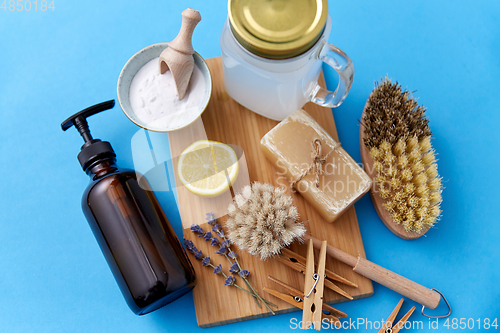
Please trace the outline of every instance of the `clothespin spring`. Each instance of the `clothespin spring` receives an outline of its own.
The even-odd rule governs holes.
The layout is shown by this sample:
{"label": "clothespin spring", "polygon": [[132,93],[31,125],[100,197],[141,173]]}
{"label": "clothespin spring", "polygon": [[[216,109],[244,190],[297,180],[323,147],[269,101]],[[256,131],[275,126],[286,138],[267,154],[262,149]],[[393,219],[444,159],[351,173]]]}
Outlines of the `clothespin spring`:
{"label": "clothespin spring", "polygon": [[316,273],[314,273],[312,277],[315,281],[315,282],[311,289],[307,295],[305,295],[305,298],[311,297],[310,296],[316,287],[317,284],[319,280],[319,275]]}

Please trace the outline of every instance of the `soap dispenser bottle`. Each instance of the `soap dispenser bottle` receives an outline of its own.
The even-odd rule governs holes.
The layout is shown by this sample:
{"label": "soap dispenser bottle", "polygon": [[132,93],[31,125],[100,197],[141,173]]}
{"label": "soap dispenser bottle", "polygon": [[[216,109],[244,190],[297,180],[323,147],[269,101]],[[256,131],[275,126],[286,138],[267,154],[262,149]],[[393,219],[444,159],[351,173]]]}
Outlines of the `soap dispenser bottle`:
{"label": "soap dispenser bottle", "polygon": [[63,132],[73,126],[78,130],[85,142],[78,155],[78,159],[83,169],[91,179],[90,183],[84,193],[82,200],[83,211],[128,305],[135,314],[142,315],[155,310],[175,300],[193,288],[195,284],[195,272],[189,260],[149,185],[144,177],[138,177],[136,171],[119,168],[116,163],[116,155],[109,142],[93,139],[88,126],[87,118],[97,113],[113,108],[116,103],[112,100],[88,108],[73,115],[61,124]]}

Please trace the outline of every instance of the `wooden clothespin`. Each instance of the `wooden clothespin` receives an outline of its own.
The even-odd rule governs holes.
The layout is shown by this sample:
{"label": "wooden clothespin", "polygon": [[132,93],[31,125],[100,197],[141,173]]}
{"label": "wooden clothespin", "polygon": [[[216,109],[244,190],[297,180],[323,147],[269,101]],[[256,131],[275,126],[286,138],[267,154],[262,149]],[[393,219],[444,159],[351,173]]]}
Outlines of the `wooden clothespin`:
{"label": "wooden clothespin", "polygon": [[[276,260],[297,271],[305,274],[306,268],[306,259],[298,254],[288,249],[285,248],[281,250],[281,255],[277,256]],[[329,279],[334,280],[353,287],[358,287],[356,284],[340,276],[329,270],[325,269],[325,273]],[[325,287],[326,287],[347,298],[351,300],[354,299],[350,295],[331,281],[326,279],[324,281]]]}
{"label": "wooden clothespin", "polygon": [[[286,302],[291,305],[303,310],[304,303],[302,298],[300,296],[288,295],[266,287],[264,287],[264,291]],[[321,320],[325,319],[332,323],[340,328],[341,326],[340,322],[338,317],[337,317],[328,310],[324,310],[321,314]]]}
{"label": "wooden clothespin", "polygon": [[[269,293],[287,302],[292,305],[297,307],[303,309],[304,294],[300,291],[289,285],[271,276],[268,276],[268,279],[274,282],[282,287],[287,291],[289,295],[286,295],[277,291],[265,287],[264,290]],[[334,322],[339,322],[339,318],[343,318],[347,317],[347,314],[323,302],[322,308],[323,312],[323,319],[328,319]],[[292,302],[288,302],[292,300]]]}
{"label": "wooden clothespin", "polygon": [[398,333],[404,326],[406,322],[412,314],[415,309],[414,305],[401,319],[397,324],[393,325],[393,323],[404,301],[403,297],[399,302],[395,309],[392,312],[386,322],[379,331],[378,333]]}
{"label": "wooden clothespin", "polygon": [[308,242],[306,262],[304,295],[303,318],[302,320],[304,329],[308,329],[312,324],[315,330],[321,330],[322,311],[325,276],[326,252],[327,242],[323,241],[320,249],[318,265],[315,271],[314,249],[312,240]]}
{"label": "wooden clothespin", "polygon": [[[284,247],[281,251],[281,257],[288,260],[293,263],[297,264],[305,269],[306,259],[302,256]],[[336,281],[344,284],[350,286],[357,288],[358,285],[343,277],[337,274],[332,271],[325,268],[325,272],[328,279]]]}

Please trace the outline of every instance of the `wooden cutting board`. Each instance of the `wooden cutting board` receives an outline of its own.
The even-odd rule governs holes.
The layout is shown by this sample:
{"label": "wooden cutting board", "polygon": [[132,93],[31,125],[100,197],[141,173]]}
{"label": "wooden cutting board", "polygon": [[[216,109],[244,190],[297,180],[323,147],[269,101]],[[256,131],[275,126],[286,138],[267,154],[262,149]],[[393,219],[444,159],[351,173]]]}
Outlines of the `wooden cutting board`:
{"label": "wooden cutting board", "polygon": [[[288,186],[287,181],[278,178],[277,170],[264,156],[260,150],[260,139],[278,123],[252,112],[238,104],[226,93],[224,88],[221,57],[206,60],[213,78],[213,89],[210,103],[200,119],[185,129],[169,133],[169,140],[175,170],[177,158],[184,149],[197,140],[208,139],[242,147],[239,163],[240,169],[237,180],[232,189],[237,193],[241,187],[255,181],[268,183],[278,186]],[[201,327],[209,327],[271,315],[264,306],[258,308],[251,296],[236,288],[224,286],[224,278],[216,274],[189,255],[197,274],[197,284],[193,292],[198,324]],[[298,194],[292,194],[288,188],[288,193],[292,196],[303,221],[308,221],[308,228],[313,236],[321,240],[326,239],[328,243],[352,255],[366,257],[354,208],[351,208],[332,224],[327,222]],[[175,171],[179,209],[184,231],[184,237],[193,241],[198,248],[211,257],[215,264],[222,264],[224,271],[228,273],[229,263],[225,258],[213,253],[216,249],[192,233],[189,228],[193,224],[200,224],[207,232],[210,226],[205,222],[206,213],[212,212],[221,217],[219,221],[223,226],[227,207],[232,200],[230,190],[216,198],[207,199],[194,195],[182,186]],[[264,262],[242,250],[237,250],[242,267],[251,272],[249,280],[259,294],[278,306],[276,313],[294,311],[298,309],[262,291],[264,286],[283,292],[280,287],[268,280],[266,276],[271,275],[301,291],[304,287],[304,276],[270,258]],[[371,281],[353,272],[352,268],[329,257],[325,267],[356,283],[360,287],[356,288],[338,285],[356,299],[367,297],[373,295],[373,287]],[[309,103],[304,108],[334,139],[339,140],[331,110]],[[328,289],[324,293],[325,301],[331,304],[348,300]],[[292,249],[305,256],[306,245],[293,244]],[[322,75],[319,82],[324,86],[324,80]]]}

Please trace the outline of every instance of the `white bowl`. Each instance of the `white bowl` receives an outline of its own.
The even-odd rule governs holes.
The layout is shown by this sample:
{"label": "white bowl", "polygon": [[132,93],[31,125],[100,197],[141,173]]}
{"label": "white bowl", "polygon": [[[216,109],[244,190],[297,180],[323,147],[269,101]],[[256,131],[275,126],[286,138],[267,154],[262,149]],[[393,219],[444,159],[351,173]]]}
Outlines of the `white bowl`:
{"label": "white bowl", "polygon": [[168,43],[159,43],[145,47],[130,58],[123,68],[118,79],[117,90],[118,101],[124,113],[132,122],[141,127],[148,130],[158,132],[168,132],[184,128],[192,123],[201,116],[209,102],[212,90],[212,80],[209,68],[204,60],[198,53],[194,53],[194,60],[195,64],[202,72],[205,79],[206,89],[204,97],[199,106],[199,113],[191,118],[186,118],[184,122],[175,127],[163,127],[159,122],[151,123],[144,123],[135,113],[130,104],[129,96],[130,86],[134,77],[141,68],[147,63],[153,59],[159,57],[162,51],[168,47]]}

